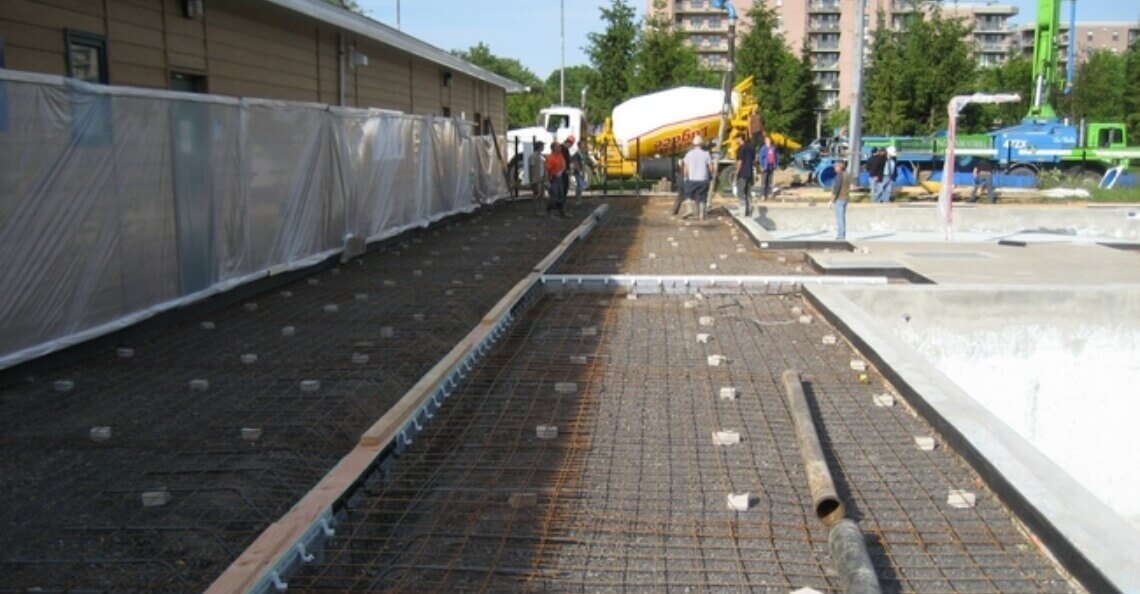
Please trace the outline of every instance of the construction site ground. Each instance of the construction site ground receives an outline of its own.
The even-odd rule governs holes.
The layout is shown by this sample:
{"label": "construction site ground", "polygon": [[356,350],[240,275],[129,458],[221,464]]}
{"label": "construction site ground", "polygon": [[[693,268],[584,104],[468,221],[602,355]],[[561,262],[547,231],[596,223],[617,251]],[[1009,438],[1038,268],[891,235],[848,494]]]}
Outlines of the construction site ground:
{"label": "construction site ground", "polygon": [[[367,478],[343,507],[335,535],[318,559],[289,580],[289,591],[611,591],[790,592],[804,587],[828,592],[842,589],[828,554],[827,531],[816,519],[780,376],[787,368],[800,372],[840,496],[864,533],[873,565],[885,592],[1082,592],[980,477],[873,365],[858,373],[850,363],[865,356],[812,308],[794,284],[759,291],[673,295],[553,288],[530,299],[521,317],[405,450]],[[81,361],[39,366],[35,376],[11,378],[0,389],[0,520],[5,528],[0,559],[0,591],[169,592],[205,589],[263,531],[307,493],[384,413],[597,204],[610,205],[598,224],[551,272],[568,275],[814,275],[824,267],[800,250],[758,249],[744,224],[719,207],[704,221],[671,216],[672,197],[590,197],[567,219],[537,216],[530,201],[506,202],[407,235],[336,267],[324,266],[306,278],[107,348]],[[739,444],[715,445],[714,432],[738,431]],[[727,496],[748,494],[747,511],[729,510]],[[977,497],[970,507],[949,504],[959,489]],[[919,449],[915,437],[932,437],[938,448]],[[894,395],[895,406],[876,405],[880,394]]]}

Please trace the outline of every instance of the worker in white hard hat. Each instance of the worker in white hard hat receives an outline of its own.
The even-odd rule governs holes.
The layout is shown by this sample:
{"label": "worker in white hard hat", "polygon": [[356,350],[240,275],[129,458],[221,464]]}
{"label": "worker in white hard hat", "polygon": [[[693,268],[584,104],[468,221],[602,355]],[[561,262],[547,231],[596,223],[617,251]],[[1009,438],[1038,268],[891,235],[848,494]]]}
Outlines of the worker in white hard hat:
{"label": "worker in white hard hat", "polygon": [[692,200],[698,204],[700,219],[704,219],[707,208],[707,204],[710,182],[714,173],[714,164],[708,152],[703,149],[703,138],[698,134],[692,138],[692,146],[683,159],[682,172],[684,181],[682,191],[677,197],[672,211],[674,215],[678,214],[681,204],[685,200]]}

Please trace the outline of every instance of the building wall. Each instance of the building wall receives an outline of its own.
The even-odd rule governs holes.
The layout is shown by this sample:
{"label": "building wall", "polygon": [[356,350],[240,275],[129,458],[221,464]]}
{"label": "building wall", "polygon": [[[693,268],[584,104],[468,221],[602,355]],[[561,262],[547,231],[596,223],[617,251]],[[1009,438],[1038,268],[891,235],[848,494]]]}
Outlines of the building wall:
{"label": "building wall", "polygon": [[[738,12],[737,35],[742,36],[751,29],[752,21],[747,12],[754,6],[762,6],[775,11],[778,33],[782,35],[788,48],[797,55],[806,46],[810,51],[817,83],[822,87],[821,107],[826,109],[848,106],[853,98],[853,54],[857,23],[855,18],[856,0],[738,0],[735,4]],[[727,19],[722,17],[722,26],[717,30],[710,30],[706,25],[711,15],[723,16],[725,12],[712,9],[710,0],[647,0],[647,14],[661,15],[671,20],[679,31],[688,33],[704,63],[716,67],[724,63],[728,47],[723,43],[711,42],[710,37],[718,36],[723,40],[727,33]],[[999,62],[1009,55],[1016,36],[1007,23],[1009,18],[1017,14],[1017,9],[1010,5],[995,4],[954,6],[942,4],[943,17],[960,18],[978,27],[971,40],[980,63],[990,64]],[[868,0],[865,12],[865,29],[867,41],[878,24],[878,14],[883,13],[885,26],[899,29],[914,5],[910,0]]]}
{"label": "building wall", "polygon": [[[1084,61],[1093,51],[1104,50],[1120,53],[1126,52],[1132,43],[1140,38],[1140,22],[1077,22],[1076,27],[1076,55],[1078,64]],[[1029,26],[1018,29],[1017,50],[1027,57],[1032,57],[1033,51],[1034,28]],[[1068,50],[1071,39],[1068,24],[1063,24],[1060,28],[1057,59],[1060,64],[1066,64],[1068,60]]]}
{"label": "building wall", "polygon": [[[172,76],[195,78],[203,85],[199,90],[217,94],[337,104],[339,95],[338,67],[339,31],[329,25],[259,0],[206,1],[204,17],[194,20],[183,15],[182,0],[0,0],[0,37],[4,43],[7,68],[67,76],[65,29],[69,29],[106,37],[109,82],[114,85],[171,89]],[[344,34],[344,44],[368,56],[369,66],[345,69],[345,105],[382,108],[417,114],[464,116],[474,122],[475,114],[491,118],[496,131],[506,130],[505,89],[457,72],[444,85],[446,68],[354,34]]]}

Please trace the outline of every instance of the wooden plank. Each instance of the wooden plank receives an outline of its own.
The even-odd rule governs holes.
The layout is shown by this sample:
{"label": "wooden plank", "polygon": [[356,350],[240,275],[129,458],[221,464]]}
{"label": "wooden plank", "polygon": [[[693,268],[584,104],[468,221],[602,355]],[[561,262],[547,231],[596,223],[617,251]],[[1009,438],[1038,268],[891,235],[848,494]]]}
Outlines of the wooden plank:
{"label": "wooden plank", "polygon": [[317,85],[315,79],[301,74],[279,72],[249,64],[238,64],[210,55],[209,60],[209,73],[211,77],[225,78],[286,89],[293,89],[311,93],[306,100],[310,101],[314,100]]}
{"label": "wooden plank", "polygon": [[30,24],[17,23],[10,21],[0,20],[0,38],[3,38],[6,49],[10,49],[15,47],[63,53],[64,49],[64,36],[61,30]]}
{"label": "wooden plank", "polygon": [[248,591],[278,557],[303,535],[345,492],[372,464],[379,455],[381,449],[357,445],[299,502],[279,520],[268,527],[206,590],[207,594],[229,594]]}
{"label": "wooden plank", "polygon": [[218,28],[210,28],[207,36],[210,49],[230,56],[231,60],[256,62],[263,57],[272,59],[278,68],[290,68],[296,65],[311,67],[315,65],[315,56],[310,49],[313,42],[311,38],[298,37],[287,44],[264,40],[242,34],[241,32]]}
{"label": "wooden plank", "polygon": [[[84,13],[51,6],[45,6],[31,0],[3,0],[4,4],[3,14],[5,19],[18,23],[39,26],[59,30],[62,38],[62,29],[69,28],[97,34],[105,34],[104,17]],[[90,3],[97,4],[101,7],[101,3]]]}
{"label": "wooden plank", "polygon": [[[102,2],[95,2],[88,0],[38,0],[38,3],[50,7],[64,10],[75,13],[89,15],[103,18],[104,14],[104,7]],[[11,0],[5,0],[6,3]]]}
{"label": "wooden plank", "polygon": [[166,50],[172,53],[176,52],[183,54],[199,56],[204,58],[206,54],[206,47],[202,37],[195,38],[179,34],[167,33],[166,38]]}
{"label": "wooden plank", "polygon": [[207,63],[204,55],[194,55],[177,52],[170,52],[167,56],[168,64],[171,69],[185,72],[206,73],[207,67]]}
{"label": "wooden plank", "polygon": [[128,43],[116,43],[110,53],[111,59],[111,72],[115,73],[116,80],[121,78],[116,70],[123,65],[129,65],[154,68],[161,70],[165,68],[166,64],[162,51],[158,48],[140,46]]}
{"label": "wooden plank", "polygon": [[58,75],[66,75],[66,62],[62,51],[47,51],[17,47],[5,47],[7,67],[11,69]]}
{"label": "wooden plank", "polygon": [[110,8],[109,12],[111,21],[159,31],[163,30],[162,14],[158,3],[150,3],[144,7],[139,5],[126,3],[121,0],[115,0]]}

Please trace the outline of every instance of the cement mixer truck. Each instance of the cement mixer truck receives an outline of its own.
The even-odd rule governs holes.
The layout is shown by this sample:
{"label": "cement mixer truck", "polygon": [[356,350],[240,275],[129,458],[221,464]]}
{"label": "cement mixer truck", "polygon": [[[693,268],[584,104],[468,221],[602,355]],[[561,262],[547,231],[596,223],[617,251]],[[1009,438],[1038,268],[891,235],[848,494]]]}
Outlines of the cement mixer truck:
{"label": "cement mixer truck", "polygon": [[[675,156],[688,150],[694,136],[698,135],[707,140],[715,140],[720,132],[724,94],[719,88],[679,87],[632,98],[616,106],[600,132],[587,143],[593,165],[590,174],[616,178],[640,177],[650,179],[670,176]],[[513,179],[520,180],[524,174],[522,166],[534,140],[542,141],[547,155],[551,140],[563,142],[569,137],[588,138],[589,124],[584,109],[564,106],[555,106],[540,110],[539,126],[513,130],[507,133],[507,159]],[[728,169],[735,156],[736,139],[744,135],[754,135],[763,130],[753,92],[753,79],[749,76],[734,87],[726,137],[729,151],[721,160],[722,169]],[[770,133],[776,144],[794,151],[801,146],[779,133]]]}

